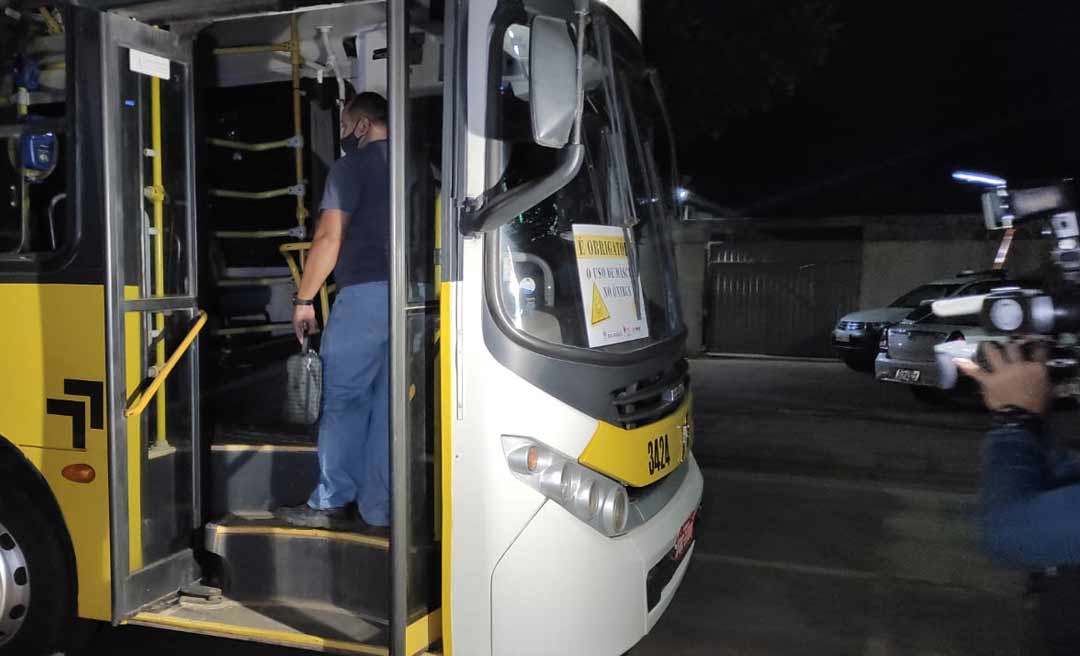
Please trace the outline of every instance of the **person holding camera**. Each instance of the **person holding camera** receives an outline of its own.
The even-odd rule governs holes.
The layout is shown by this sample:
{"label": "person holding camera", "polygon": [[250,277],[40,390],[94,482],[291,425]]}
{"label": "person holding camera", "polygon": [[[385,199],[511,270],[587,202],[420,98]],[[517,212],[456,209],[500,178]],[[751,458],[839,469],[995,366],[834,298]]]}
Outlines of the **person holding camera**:
{"label": "person holding camera", "polygon": [[984,351],[989,369],[965,359],[954,360],[959,369],[979,383],[987,408],[993,413],[994,427],[987,435],[983,455],[981,527],[984,546],[993,557],[1005,565],[1033,570],[1033,591],[1038,592],[1038,618],[1046,646],[1051,654],[1080,654],[1080,461],[1072,459],[1048,432],[1046,418],[1053,396],[1044,350],[1027,357],[1019,344],[1011,343],[1003,347],[986,343]]}

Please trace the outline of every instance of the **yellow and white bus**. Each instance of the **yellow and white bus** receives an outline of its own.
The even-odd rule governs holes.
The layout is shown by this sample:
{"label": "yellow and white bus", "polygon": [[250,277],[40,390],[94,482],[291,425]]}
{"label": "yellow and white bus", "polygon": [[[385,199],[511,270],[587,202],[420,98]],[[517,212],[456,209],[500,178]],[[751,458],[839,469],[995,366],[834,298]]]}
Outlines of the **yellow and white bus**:
{"label": "yellow and white bus", "polygon": [[[5,347],[0,373],[0,654],[41,655],[66,647],[85,621],[140,625],[345,654],[621,654],[650,631],[669,604],[690,562],[703,480],[692,455],[691,399],[672,243],[674,159],[658,81],[642,60],[638,3],[577,0],[193,0],[80,0],[70,3],[10,0],[0,16],[0,334]],[[288,325],[289,299],[301,271],[327,166],[337,157],[339,108],[355,90],[378,90],[389,96],[391,140],[391,428],[392,524],[388,534],[294,529],[273,520],[274,507],[303,502],[318,476],[314,426],[287,423],[286,357],[297,350]],[[319,313],[325,319],[335,292],[331,283],[320,295]]]}

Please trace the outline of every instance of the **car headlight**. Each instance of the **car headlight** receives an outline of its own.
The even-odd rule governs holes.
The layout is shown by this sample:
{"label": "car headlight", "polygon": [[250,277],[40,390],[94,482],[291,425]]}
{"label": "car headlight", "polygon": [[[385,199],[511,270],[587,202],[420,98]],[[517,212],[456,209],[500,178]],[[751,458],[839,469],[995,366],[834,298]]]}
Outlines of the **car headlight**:
{"label": "car headlight", "polygon": [[629,497],[623,485],[584,466],[532,438],[503,435],[502,444],[508,467],[517,478],[567,510],[574,516],[606,536],[614,537],[625,533],[629,514]]}

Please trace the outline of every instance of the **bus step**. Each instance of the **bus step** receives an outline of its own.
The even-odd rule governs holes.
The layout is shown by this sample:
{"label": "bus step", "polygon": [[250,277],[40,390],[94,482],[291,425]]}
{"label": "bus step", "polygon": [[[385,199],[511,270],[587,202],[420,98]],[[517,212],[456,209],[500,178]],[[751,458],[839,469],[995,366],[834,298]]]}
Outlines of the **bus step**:
{"label": "bus step", "polygon": [[222,587],[227,597],[245,603],[264,603],[270,601],[294,603],[332,603],[337,607],[374,622],[384,622],[389,615],[390,577],[389,541],[386,537],[350,532],[295,528],[277,521],[268,513],[241,516],[232,515],[206,525],[206,549],[220,558]]}
{"label": "bus step", "polygon": [[211,492],[209,500],[210,517],[265,511],[281,506],[297,505],[306,501],[318,482],[319,472],[316,446],[312,443],[275,441],[282,443],[260,443],[253,440],[239,440],[229,443],[212,445],[210,462]]}
{"label": "bus step", "polygon": [[[183,598],[176,598],[140,613],[128,620],[130,624],[186,631],[200,634],[258,642],[281,647],[289,647],[333,654],[388,654],[388,622],[367,620],[329,603],[295,603],[283,601],[271,601],[264,603],[245,603],[225,597],[220,604],[190,604]],[[272,650],[252,650],[259,653],[270,653]]]}

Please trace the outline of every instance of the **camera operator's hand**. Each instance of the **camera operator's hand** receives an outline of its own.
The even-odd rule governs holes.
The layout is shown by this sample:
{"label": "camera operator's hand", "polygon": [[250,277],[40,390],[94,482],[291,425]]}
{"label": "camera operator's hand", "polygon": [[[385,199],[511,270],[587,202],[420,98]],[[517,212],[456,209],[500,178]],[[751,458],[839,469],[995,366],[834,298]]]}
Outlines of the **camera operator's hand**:
{"label": "camera operator's hand", "polygon": [[994,344],[985,343],[984,351],[991,370],[985,369],[971,360],[958,358],[953,360],[960,371],[976,380],[981,387],[986,406],[992,411],[1001,410],[1010,406],[1021,408],[1036,415],[1043,415],[1049,406],[1052,394],[1048,370],[1045,365],[1046,355],[1044,350],[1038,349],[1032,359],[1026,359],[1020,345],[1016,343],[1008,343],[1004,349]]}

